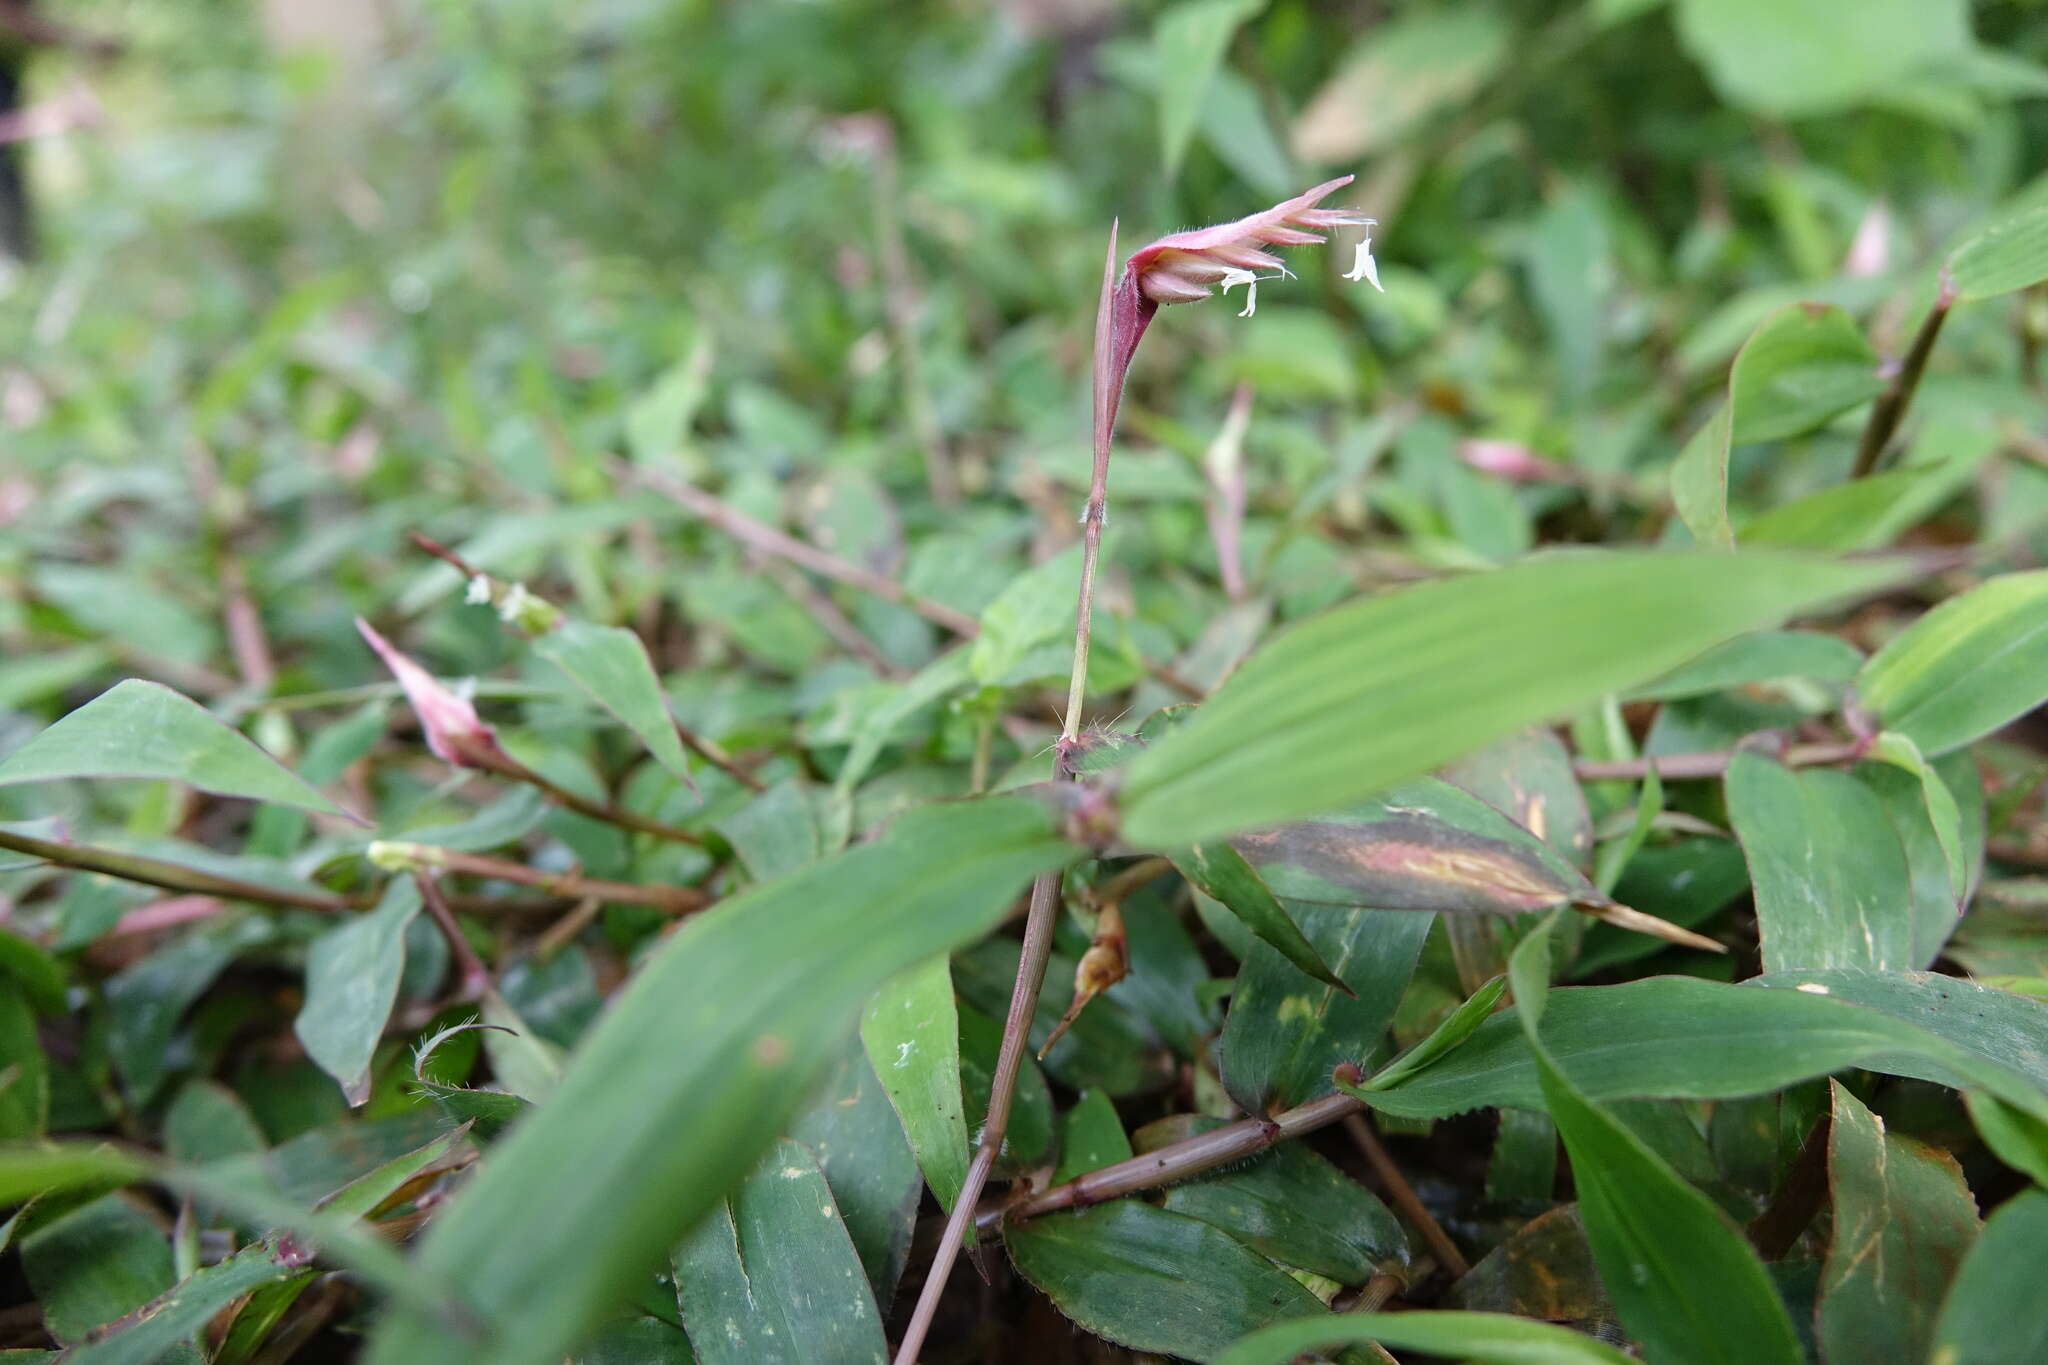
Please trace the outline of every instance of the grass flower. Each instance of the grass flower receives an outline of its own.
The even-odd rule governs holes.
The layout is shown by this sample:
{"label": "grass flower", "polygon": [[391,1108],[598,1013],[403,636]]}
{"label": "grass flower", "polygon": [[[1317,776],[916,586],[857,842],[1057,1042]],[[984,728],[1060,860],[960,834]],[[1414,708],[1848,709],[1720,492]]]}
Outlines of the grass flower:
{"label": "grass flower", "polygon": [[391,671],[417,715],[428,746],[436,756],[456,767],[506,772],[516,765],[502,748],[492,727],[480,719],[473,705],[387,641],[362,618],[357,618],[358,631]]}

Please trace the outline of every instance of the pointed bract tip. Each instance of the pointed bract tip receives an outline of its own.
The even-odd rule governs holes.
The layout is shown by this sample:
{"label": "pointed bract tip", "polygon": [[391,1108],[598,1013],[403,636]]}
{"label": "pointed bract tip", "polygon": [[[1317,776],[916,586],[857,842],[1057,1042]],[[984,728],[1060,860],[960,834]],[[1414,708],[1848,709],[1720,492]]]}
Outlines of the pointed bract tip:
{"label": "pointed bract tip", "polygon": [[498,771],[506,770],[512,762],[498,742],[494,729],[480,719],[470,701],[458,695],[386,639],[360,616],[355,621],[360,634],[395,677],[417,717],[430,751],[453,766]]}

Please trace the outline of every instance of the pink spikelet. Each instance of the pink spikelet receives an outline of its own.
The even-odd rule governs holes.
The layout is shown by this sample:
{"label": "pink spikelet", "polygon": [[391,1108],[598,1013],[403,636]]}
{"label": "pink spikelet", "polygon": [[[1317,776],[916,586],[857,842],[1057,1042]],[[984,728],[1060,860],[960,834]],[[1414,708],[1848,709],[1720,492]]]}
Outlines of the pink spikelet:
{"label": "pink spikelet", "polygon": [[493,728],[481,720],[471,702],[461,697],[386,640],[361,617],[355,622],[361,635],[392,672],[417,715],[428,745],[433,754],[454,766],[502,772],[513,770],[517,763],[501,747]]}
{"label": "pink spikelet", "polygon": [[[1321,201],[1353,180],[1346,175],[1317,186],[1275,206],[1233,222],[1166,235],[1133,252],[1106,299],[1098,321],[1096,413],[1098,443],[1114,423],[1126,373],[1143,333],[1160,306],[1205,300],[1219,284],[1225,292],[1242,283],[1247,289],[1246,317],[1253,312],[1260,272],[1288,273],[1282,259],[1269,248],[1325,244],[1329,233],[1343,227],[1370,227],[1377,221],[1351,209],[1316,207]],[[1361,246],[1359,266],[1349,278],[1372,278],[1369,247]]]}

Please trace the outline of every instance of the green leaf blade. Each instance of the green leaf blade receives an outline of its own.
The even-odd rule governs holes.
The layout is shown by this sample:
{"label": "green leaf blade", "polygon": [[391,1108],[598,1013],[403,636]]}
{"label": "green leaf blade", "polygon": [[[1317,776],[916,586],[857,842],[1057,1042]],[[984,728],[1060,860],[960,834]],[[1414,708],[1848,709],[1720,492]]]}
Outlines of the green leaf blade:
{"label": "green leaf blade", "polygon": [[1931,1343],[1940,1306],[1979,1230],[1976,1207],[1959,1167],[1948,1154],[1887,1131],[1883,1122],[1837,1082],[1831,1082],[1833,1117],[1829,1135],[1828,1166],[1834,1225],[1820,1287],[1818,1337],[1828,1360],[1924,1359]]}
{"label": "green leaf blade", "polygon": [[158,779],[188,784],[215,794],[292,807],[364,822],[326,798],[245,737],[191,700],[156,683],[129,678],[41,732],[0,762],[0,786],[81,778]]}
{"label": "green leaf blade", "polygon": [[[1390,592],[1325,614],[1285,632],[1252,658],[1185,726],[1132,761],[1123,792],[1124,835],[1137,846],[1168,847],[1328,810],[1435,767],[1483,743],[1664,672],[1735,634],[1774,625],[1795,612],[1869,590],[1899,576],[1896,566],[1838,563],[1782,553],[1571,553],[1535,556],[1504,569]],[[1514,660],[1514,687],[1501,686],[1501,660]],[[1616,612],[1630,620],[1629,630],[1615,630]]]}
{"label": "green leaf blade", "polygon": [[959,1015],[948,960],[940,956],[915,967],[884,986],[869,1003],[861,1023],[861,1039],[870,1062],[900,1120],[924,1177],[943,1207],[950,1211],[966,1178],[969,1141],[960,1081]]}
{"label": "green leaf blade", "polygon": [[598,705],[633,732],[661,766],[685,784],[692,782],[687,759],[654,666],[640,637],[631,630],[570,620],[539,638],[534,645],[535,652],[559,668]]}
{"label": "green leaf blade", "polygon": [[[1074,856],[1052,833],[1046,811],[1023,797],[933,807],[899,819],[885,837],[723,902],[689,922],[641,970],[582,1041],[550,1102],[512,1131],[426,1237],[417,1262],[458,1282],[493,1330],[474,1339],[415,1311],[388,1316],[368,1358],[388,1365],[425,1359],[470,1365],[537,1365],[558,1358],[597,1318],[621,1284],[709,1211],[780,1131],[853,1029],[864,1001],[890,976],[989,929],[1025,880]],[[548,1240],[525,1235],[538,1218],[553,1230]]]}
{"label": "green leaf blade", "polygon": [[824,1365],[879,1365],[888,1358],[879,1315],[851,1239],[812,1153],[786,1138],[775,1145],[733,1196],[683,1240],[673,1259],[678,1301],[697,1359],[705,1365],[751,1365],[760,1361],[816,1361]]}
{"label": "green leaf blade", "polygon": [[1997,576],[1933,609],[1884,645],[1862,668],[1857,688],[1861,703],[1883,726],[1912,740],[1927,758],[1935,758],[1987,734],[2048,699],[2048,569]]}

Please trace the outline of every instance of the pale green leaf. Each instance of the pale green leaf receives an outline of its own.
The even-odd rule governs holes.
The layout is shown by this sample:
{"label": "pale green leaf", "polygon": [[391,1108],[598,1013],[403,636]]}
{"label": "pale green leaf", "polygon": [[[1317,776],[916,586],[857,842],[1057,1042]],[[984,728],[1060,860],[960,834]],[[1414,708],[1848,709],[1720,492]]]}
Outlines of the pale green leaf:
{"label": "pale green leaf", "polygon": [[655,759],[680,781],[690,782],[688,759],[682,746],[659,679],[643,642],[632,630],[569,620],[533,642],[535,652],[561,669],[589,697],[635,734]]}
{"label": "pale green leaf", "polygon": [[[1169,847],[1328,810],[1418,774],[1513,731],[1662,673],[1725,639],[1896,579],[1893,565],[1839,563],[1776,553],[1569,552],[1536,556],[1503,569],[1388,592],[1321,615],[1278,636],[1260,651],[1183,727],[1132,761],[1121,796],[1125,838],[1141,847]],[[1502,661],[1512,661],[1513,686],[1502,686]]]}
{"label": "pale green leaf", "polygon": [[868,1004],[861,1023],[861,1037],[870,1062],[899,1118],[925,1178],[943,1207],[950,1211],[965,1179],[968,1162],[968,1135],[960,1084],[959,1016],[948,959],[936,956],[887,982]]}
{"label": "pale green leaf", "polygon": [[354,818],[277,762],[274,758],[191,700],[156,683],[129,678],[29,740],[0,763],[0,785],[84,778],[132,778],[177,781],[217,794]]}

